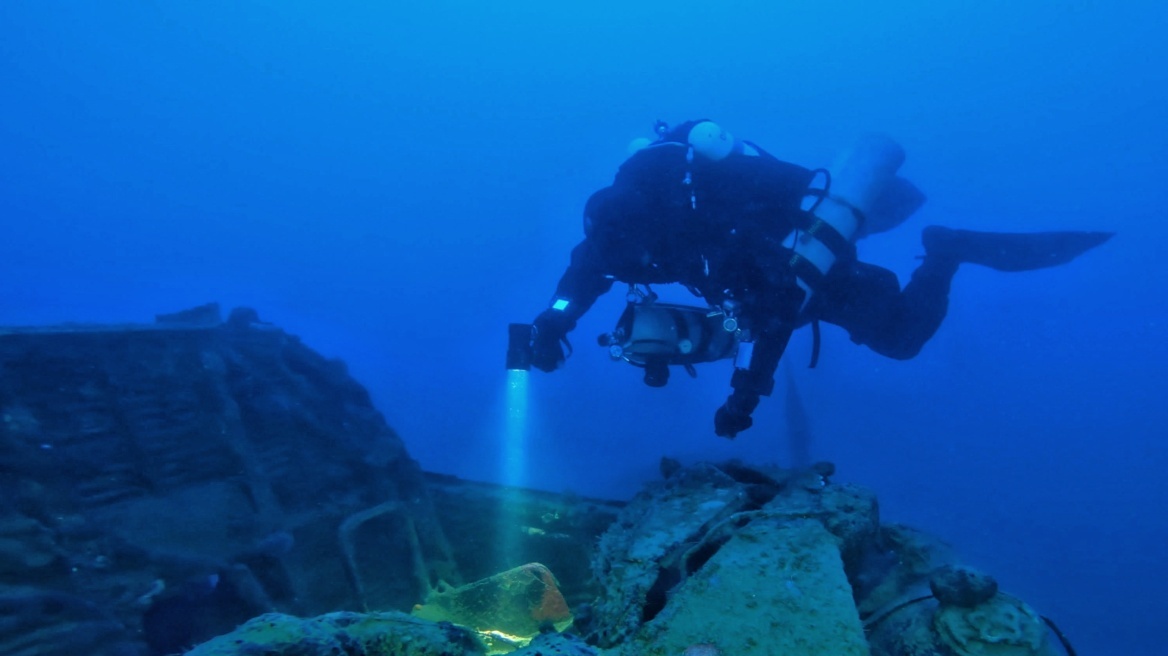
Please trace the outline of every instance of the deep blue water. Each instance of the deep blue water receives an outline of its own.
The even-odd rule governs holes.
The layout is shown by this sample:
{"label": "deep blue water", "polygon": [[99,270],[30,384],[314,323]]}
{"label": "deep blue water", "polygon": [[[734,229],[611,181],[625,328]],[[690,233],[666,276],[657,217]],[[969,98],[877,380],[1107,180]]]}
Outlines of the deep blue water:
{"label": "deep blue water", "polygon": [[[1168,390],[1164,267],[1168,232],[1168,57],[1166,4],[1149,2],[985,2],[647,3],[434,2],[407,11],[390,2],[8,2],[0,9],[0,324],[138,321],[208,301],[250,306],[329,356],[344,358],[424,467],[474,478],[499,479],[503,464],[505,324],[532,319],[545,305],[576,241],[584,199],[611,179],[631,138],[648,135],[653,121],[709,117],[785,159],[818,167],[867,130],[887,131],[909,152],[903,172],[929,194],[929,204],[898,230],[860,243],[861,256],[907,276],[915,265],[921,227],[933,223],[988,230],[1101,229],[1120,233],[1112,242],[1065,267],[1011,275],[964,266],[955,280],[949,318],[919,357],[902,363],[874,355],[827,326],[821,366],[807,370],[810,336],[797,333],[786,358],[811,416],[814,457],[836,461],[841,479],[869,485],[881,495],[883,517],[927,528],[1061,624],[1084,654],[1160,654],[1168,537],[1164,391]],[[693,382],[680,375],[664,390],[647,389],[633,369],[612,363],[591,337],[610,329],[624,301],[616,290],[595,306],[575,333],[577,352],[563,371],[530,380],[529,484],[623,498],[656,473],[659,457],[785,460],[782,388],[756,412],[756,426],[731,443],[711,434],[712,413],[728,391],[729,366],[709,366]]]}

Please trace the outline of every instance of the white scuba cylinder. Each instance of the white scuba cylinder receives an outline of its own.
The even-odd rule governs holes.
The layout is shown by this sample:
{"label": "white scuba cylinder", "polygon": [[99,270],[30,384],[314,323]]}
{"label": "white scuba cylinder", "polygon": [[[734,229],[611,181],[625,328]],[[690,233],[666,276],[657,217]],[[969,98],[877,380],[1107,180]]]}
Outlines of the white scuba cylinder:
{"label": "white scuba cylinder", "polygon": [[[854,243],[860,228],[860,217],[868,213],[885,188],[894,178],[905,157],[902,147],[886,135],[866,135],[851,149],[842,154],[830,168],[830,187],[813,212],[815,217],[835,230],[849,243]],[[823,274],[827,274],[837,259],[836,254],[815,235],[814,231],[800,233],[794,244],[795,259],[803,258]],[[797,284],[806,292],[805,301],[809,300],[813,292],[811,284],[799,276]]]}

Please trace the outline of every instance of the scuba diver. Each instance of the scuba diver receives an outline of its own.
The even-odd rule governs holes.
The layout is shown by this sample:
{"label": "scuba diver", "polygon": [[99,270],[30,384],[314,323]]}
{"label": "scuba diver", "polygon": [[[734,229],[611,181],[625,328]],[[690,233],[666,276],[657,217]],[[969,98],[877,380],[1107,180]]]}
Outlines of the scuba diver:
{"label": "scuba diver", "polygon": [[[845,328],[852,340],[892,359],[912,359],[937,330],[946,314],[951,280],[963,262],[1003,271],[1033,270],[1065,263],[1111,238],[1110,232],[990,233],[930,226],[921,232],[925,256],[903,290],[894,272],[856,259],[854,240],[901,224],[924,202],[924,195],[896,172],[905,157],[899,146],[884,136],[867,137],[829,169],[811,169],[779,160],[753,143],[736,139],[713,121],[697,119],[672,128],[658,121],[656,141],[633,142],[631,156],[621,165],[612,184],[592,194],[584,209],[584,240],[575,247],[549,307],[530,324],[512,324],[508,369],[535,367],[551,373],[565,362],[568,334],[596,300],[618,281],[629,284],[629,306],[612,335],[600,337],[612,356],[644,368],[647,385],[664,386],[671,365],[682,365],[693,375],[693,364],[734,357],[731,393],[715,414],[715,434],[731,438],[752,425],[751,415],[761,398],[772,393],[775,371],[794,329],[811,323],[816,338],[812,365],[818,352],[818,320]],[[706,308],[657,304],[651,284],[679,283],[705,302]]]}

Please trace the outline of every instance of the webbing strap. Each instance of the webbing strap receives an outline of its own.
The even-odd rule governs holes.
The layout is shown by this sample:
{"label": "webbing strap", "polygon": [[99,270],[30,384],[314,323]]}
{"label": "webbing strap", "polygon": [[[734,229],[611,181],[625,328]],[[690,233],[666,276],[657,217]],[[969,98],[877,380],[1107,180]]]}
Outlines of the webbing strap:
{"label": "webbing strap", "polygon": [[818,319],[816,319],[811,322],[812,334],[813,339],[811,357],[809,365],[809,368],[815,368],[817,365],[820,353],[821,339],[820,324]]}
{"label": "webbing strap", "polygon": [[811,224],[805,230],[805,234],[816,239],[822,243],[839,259],[851,259],[855,257],[855,245],[841,234],[835,227],[819,218],[815,217]]}
{"label": "webbing strap", "polygon": [[797,253],[793,253],[788,263],[793,273],[812,289],[817,289],[822,286],[824,275],[810,260]]}

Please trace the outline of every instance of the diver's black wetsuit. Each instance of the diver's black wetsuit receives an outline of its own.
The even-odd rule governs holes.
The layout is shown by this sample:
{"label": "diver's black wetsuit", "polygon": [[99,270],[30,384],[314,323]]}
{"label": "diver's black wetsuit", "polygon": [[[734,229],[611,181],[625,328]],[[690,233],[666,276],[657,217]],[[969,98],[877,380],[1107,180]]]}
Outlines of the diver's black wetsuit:
{"label": "diver's black wetsuit", "polygon": [[[1070,231],[1035,233],[991,233],[927,226],[921,234],[926,255],[903,291],[893,272],[858,260],[846,245],[832,249],[840,259],[818,280],[799,270],[815,292],[809,303],[797,281],[791,250],[782,244],[809,217],[801,207],[816,172],[776,159],[749,142],[735,142],[728,155],[716,160],[695,153],[691,131],[701,120],[679,125],[653,144],[635,153],[621,167],[611,185],[593,194],[585,209],[585,239],[572,252],[571,263],[558,284],[556,302],[535,320],[531,364],[546,371],[554,370],[564,358],[561,341],[578,320],[613,283],[681,283],[710,303],[725,308],[731,299],[740,307],[739,322],[754,338],[749,369],[737,369],[731,382],[734,391],[715,415],[715,432],[730,438],[751,425],[750,415],[762,396],[771,394],[775,370],[794,328],[817,319],[845,328],[853,341],[891,358],[906,359],[914,357],[938,329],[947,312],[950,283],[961,262],[969,262],[1002,271],[1020,271],[1060,265],[1107,241],[1114,233]],[[732,143],[722,133],[722,146]]]}
{"label": "diver's black wetsuit", "polygon": [[[750,144],[759,154],[733,153],[718,162],[696,155],[685,142],[694,121],[677,127],[655,143],[635,153],[620,168],[612,185],[593,194],[585,209],[585,240],[573,249],[570,265],[557,286],[556,296],[569,302],[563,311],[548,310],[535,322],[545,339],[559,340],[615,281],[630,283],[681,283],[716,306],[731,298],[741,304],[741,322],[755,337],[750,369],[736,371],[726,411],[746,421],[761,396],[771,394],[773,375],[794,327],[816,318],[845,328],[854,340],[892,358],[911,358],[937,330],[947,310],[947,295],[956,264],[925,261],[903,292],[893,272],[851,259],[838,262],[821,283],[807,308],[800,312],[804,297],[790,265],[792,251],[782,245],[802,218],[801,205],[816,172],[781,160]],[[546,360],[541,368],[555,368]]]}

